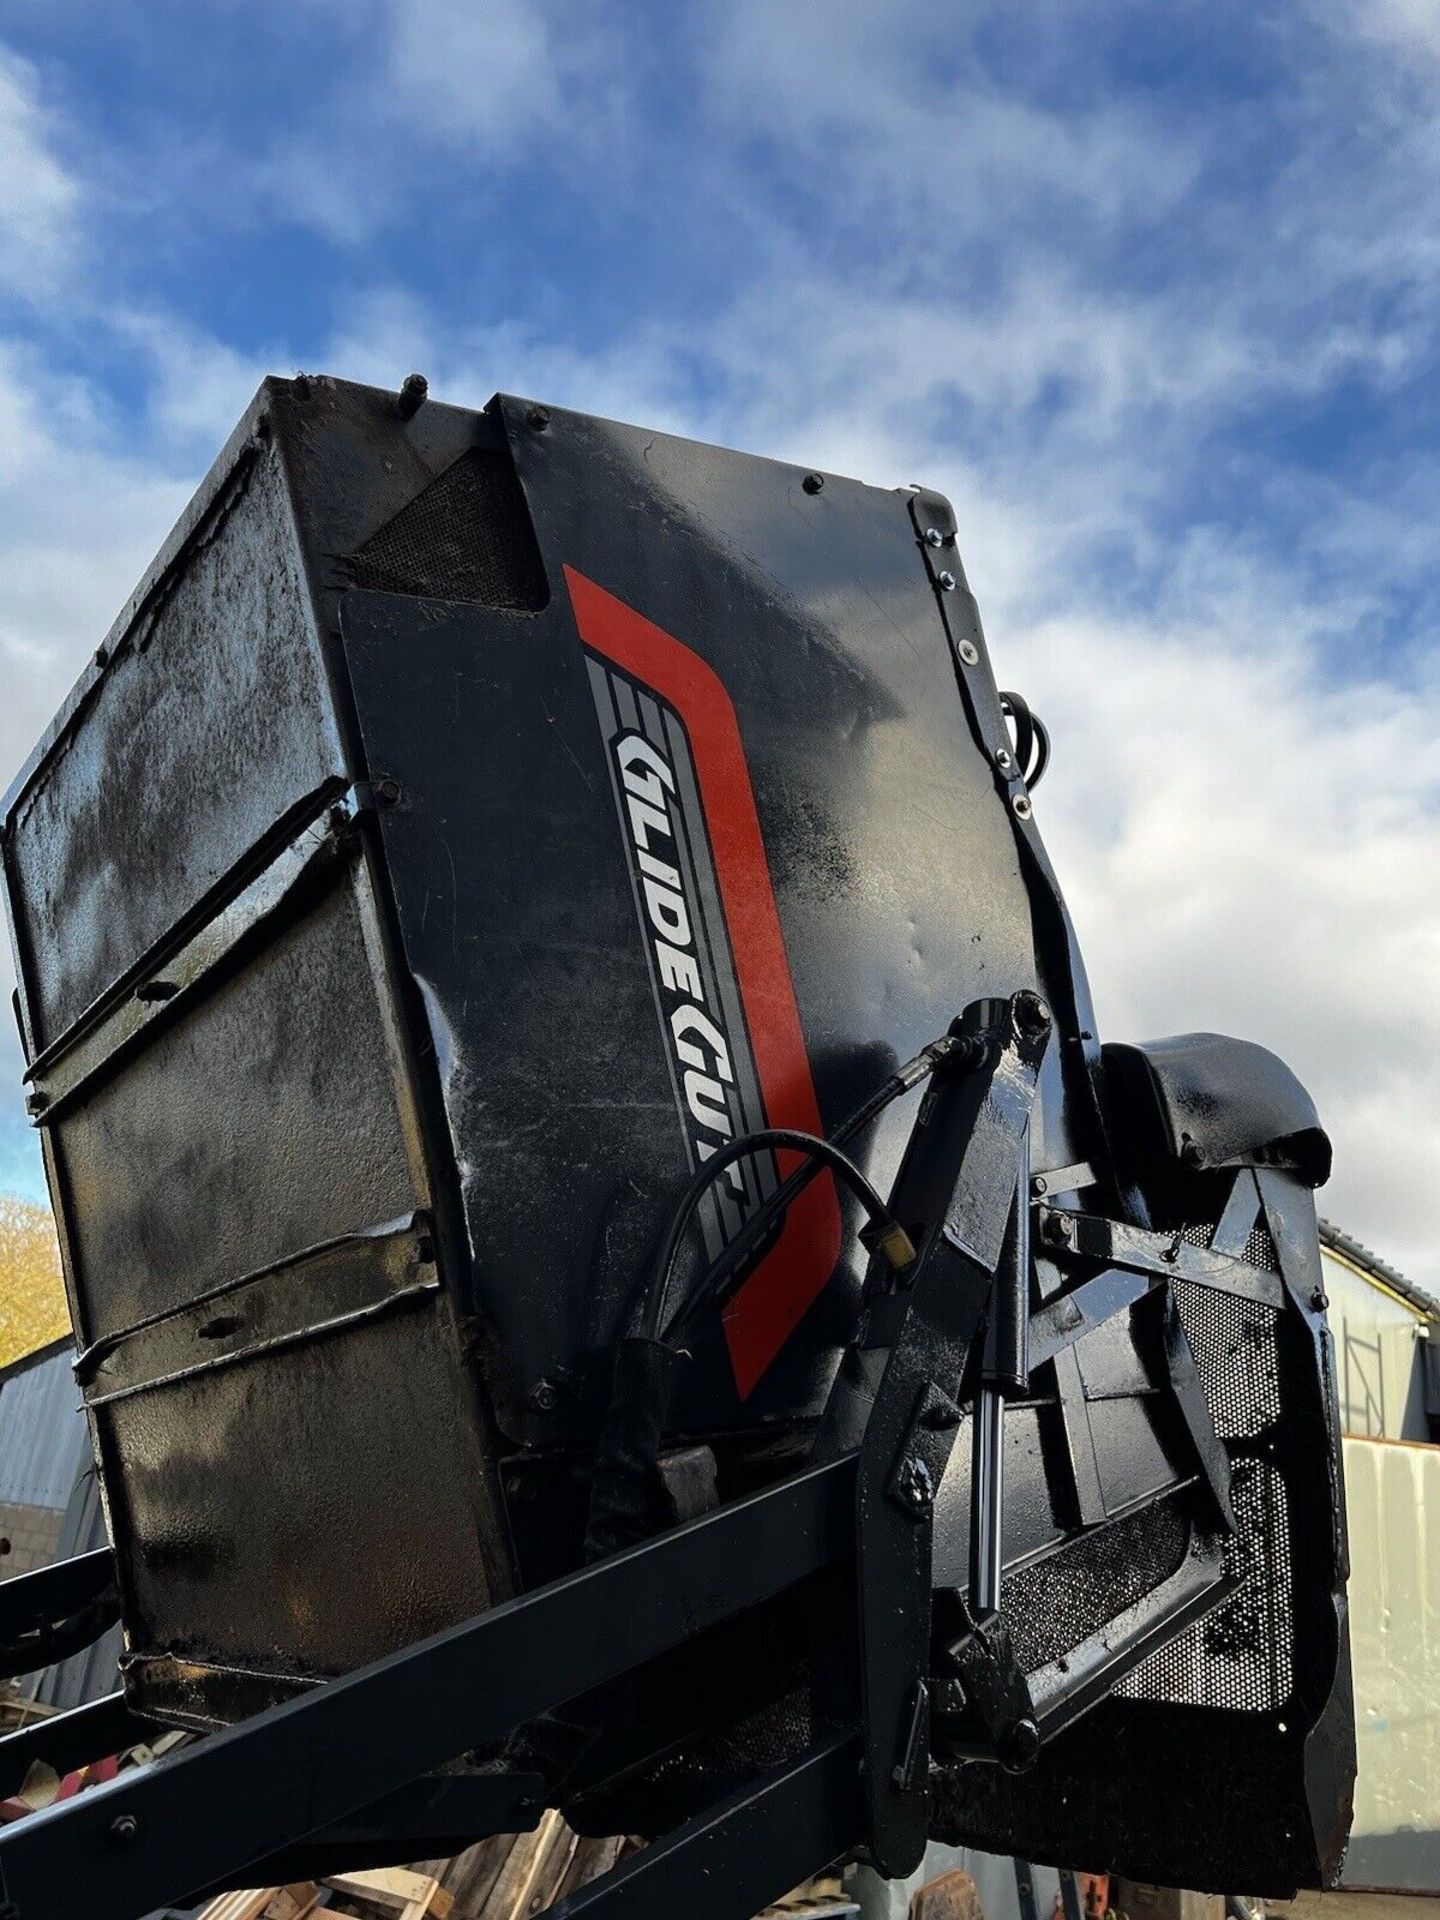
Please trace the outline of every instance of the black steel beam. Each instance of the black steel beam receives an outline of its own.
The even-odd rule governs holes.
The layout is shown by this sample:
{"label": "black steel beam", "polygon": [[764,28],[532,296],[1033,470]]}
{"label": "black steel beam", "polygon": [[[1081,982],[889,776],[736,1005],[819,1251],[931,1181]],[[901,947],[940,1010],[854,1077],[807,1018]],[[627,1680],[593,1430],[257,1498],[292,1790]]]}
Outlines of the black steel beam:
{"label": "black steel beam", "polygon": [[548,1910],[545,1920],[669,1920],[733,1920],[753,1914],[858,1845],[864,1834],[860,1739],[853,1731],[817,1744],[793,1763],[746,1787]]}
{"label": "black steel beam", "polygon": [[1279,1310],[1284,1303],[1284,1291],[1280,1276],[1257,1268],[1242,1259],[1188,1242],[1180,1233],[1156,1233],[1102,1217],[1042,1206],[1039,1210],[1039,1226],[1050,1258],[1060,1261],[1070,1258],[1102,1261],[1108,1265],[1172,1280],[1179,1278]]}
{"label": "black steel beam", "polygon": [[108,1546],[0,1582],[0,1646],[20,1640],[23,1635],[67,1619],[101,1598],[115,1582],[113,1554]]}
{"label": "black steel beam", "polygon": [[544,1784],[538,1774],[481,1774],[434,1775],[414,1782],[337,1824],[247,1866],[191,1897],[197,1905],[237,1886],[273,1886],[404,1864],[417,1860],[447,1858],[492,1835],[533,1830],[544,1808]]}
{"label": "black steel beam", "polygon": [[155,1737],[161,1728],[131,1712],[122,1693],[116,1692],[99,1700],[38,1721],[0,1738],[0,1800],[18,1792],[33,1761],[40,1760],[62,1775]]}
{"label": "black steel beam", "polygon": [[852,1562],[855,1549],[855,1460],[851,1456],[815,1469],[457,1626],[64,1804],[29,1817],[0,1834],[0,1912],[7,1897],[18,1920],[132,1920],[218,1882],[369,1804],[553,1707],[620,1676],[685,1639],[825,1568]]}

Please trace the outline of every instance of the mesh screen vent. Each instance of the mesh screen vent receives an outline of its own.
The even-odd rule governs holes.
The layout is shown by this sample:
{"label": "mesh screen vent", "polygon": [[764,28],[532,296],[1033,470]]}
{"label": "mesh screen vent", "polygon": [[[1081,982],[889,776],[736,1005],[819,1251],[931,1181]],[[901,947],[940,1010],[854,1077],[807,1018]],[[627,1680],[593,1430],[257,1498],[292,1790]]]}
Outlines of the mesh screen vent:
{"label": "mesh screen vent", "polygon": [[1172,1284],[1177,1310],[1192,1349],[1203,1390],[1218,1436],[1225,1441],[1255,1438],[1281,1416],[1274,1309],[1189,1282],[1175,1280]]}
{"label": "mesh screen vent", "polygon": [[1027,1674],[1076,1648],[1178,1570],[1189,1547],[1190,1529],[1177,1498],[1167,1500],[1083,1535],[1078,1541],[1008,1575],[1002,1587],[1002,1607],[1020,1666]]}
{"label": "mesh screen vent", "polygon": [[460,602],[476,603],[513,611],[539,611],[548,601],[548,584],[523,492],[508,451],[475,449],[461,457],[356,550],[347,563],[351,580],[362,588]]}
{"label": "mesh screen vent", "polygon": [[1227,1601],[1136,1668],[1116,1689],[1121,1696],[1138,1700],[1268,1714],[1283,1706],[1293,1687],[1291,1577],[1287,1492],[1280,1472],[1268,1462],[1237,1462],[1233,1470],[1232,1497],[1238,1531],[1225,1548],[1227,1571],[1241,1577],[1243,1584]]}
{"label": "mesh screen vent", "polygon": [[1279,1271],[1279,1263],[1273,1240],[1267,1226],[1262,1221],[1252,1229],[1243,1251],[1243,1257],[1251,1265],[1272,1272]]}
{"label": "mesh screen vent", "polygon": [[[1248,1264],[1267,1271],[1279,1271],[1279,1265],[1273,1240],[1266,1225],[1259,1221],[1251,1231],[1240,1255]],[[1192,1245],[1208,1248],[1215,1229],[1214,1222],[1187,1224],[1180,1228],[1181,1237]]]}

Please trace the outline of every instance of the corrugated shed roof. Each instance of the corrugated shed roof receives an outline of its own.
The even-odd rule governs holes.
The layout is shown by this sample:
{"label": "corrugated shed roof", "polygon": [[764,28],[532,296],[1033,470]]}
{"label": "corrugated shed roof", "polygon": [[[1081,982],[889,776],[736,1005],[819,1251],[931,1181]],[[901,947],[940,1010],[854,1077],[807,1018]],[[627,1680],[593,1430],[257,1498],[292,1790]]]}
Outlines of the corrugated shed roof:
{"label": "corrugated shed roof", "polygon": [[64,1510],[81,1468],[90,1458],[89,1437],[68,1348],[9,1377],[0,1386],[0,1501]]}
{"label": "corrugated shed roof", "polygon": [[[54,1708],[64,1711],[114,1693],[119,1683],[118,1663],[122,1649],[122,1629],[118,1624],[99,1640],[41,1675],[34,1697]],[[83,1468],[71,1497],[59,1538],[56,1558],[63,1561],[108,1544],[96,1474],[92,1463]]]}
{"label": "corrugated shed roof", "polygon": [[1387,1287],[1425,1316],[1440,1319],[1440,1302],[1423,1288],[1411,1281],[1358,1240],[1322,1216],[1318,1222],[1321,1244],[1337,1253]]}
{"label": "corrugated shed roof", "polygon": [[48,1209],[10,1194],[0,1194],[0,1378],[12,1366],[71,1336],[53,1218]]}

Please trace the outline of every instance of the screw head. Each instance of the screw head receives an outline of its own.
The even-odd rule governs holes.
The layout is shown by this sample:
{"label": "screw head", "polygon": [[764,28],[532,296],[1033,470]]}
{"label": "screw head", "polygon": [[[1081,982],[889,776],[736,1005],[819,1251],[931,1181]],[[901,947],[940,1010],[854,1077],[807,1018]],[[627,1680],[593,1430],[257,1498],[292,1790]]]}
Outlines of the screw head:
{"label": "screw head", "polygon": [[967,639],[963,639],[959,642],[957,650],[963,662],[971,666],[978,664],[980,656],[978,649],[973,642]]}
{"label": "screw head", "polygon": [[527,1397],[528,1403],[532,1410],[544,1414],[548,1414],[554,1411],[559,1401],[559,1393],[554,1383],[546,1379],[541,1379],[532,1386]]}
{"label": "screw head", "polygon": [[1046,1215],[1042,1227],[1042,1237],[1051,1245],[1061,1247],[1070,1245],[1074,1237],[1073,1225],[1063,1213],[1056,1212]]}
{"label": "screw head", "polygon": [[1020,819],[1027,820],[1032,816],[1033,808],[1030,799],[1025,794],[1016,794],[1012,801],[1012,809]]}
{"label": "screw head", "polygon": [[931,548],[940,548],[944,543],[944,535],[939,528],[932,526],[926,528],[924,532],[925,541]]}
{"label": "screw head", "polygon": [[937,583],[942,590],[948,592],[953,591],[957,585],[957,579],[953,572],[944,569],[937,576]]}
{"label": "screw head", "polygon": [[1017,1028],[1026,1035],[1038,1036],[1048,1030],[1051,1024],[1051,1012],[1039,994],[1026,989],[1014,997],[1014,1017]]}
{"label": "screw head", "polygon": [[1323,1288],[1317,1286],[1312,1293],[1311,1302],[1313,1309],[1318,1312],[1324,1312],[1328,1307],[1328,1298]]}
{"label": "screw head", "polygon": [[527,423],[533,430],[542,431],[549,427],[551,423],[551,414],[548,408],[538,405],[530,408],[526,416]]}
{"label": "screw head", "polygon": [[135,1815],[127,1813],[116,1816],[110,1823],[108,1832],[111,1842],[118,1845],[131,1845],[140,1837],[141,1829],[140,1822]]}
{"label": "screw head", "polygon": [[1001,748],[994,756],[996,766],[1002,771],[1008,772],[1014,765],[1014,757],[1008,749]]}
{"label": "screw head", "polygon": [[1048,1192],[1048,1182],[1045,1176],[1039,1175],[1032,1178],[1031,1187],[1032,1197],[1041,1198]]}
{"label": "screw head", "polygon": [[385,775],[374,781],[373,790],[376,799],[381,805],[392,806],[398,802],[401,796],[401,787],[399,781],[392,776]]}
{"label": "screw head", "polygon": [[807,494],[816,495],[823,490],[825,483],[823,475],[811,472],[804,477],[802,484],[803,489]]}

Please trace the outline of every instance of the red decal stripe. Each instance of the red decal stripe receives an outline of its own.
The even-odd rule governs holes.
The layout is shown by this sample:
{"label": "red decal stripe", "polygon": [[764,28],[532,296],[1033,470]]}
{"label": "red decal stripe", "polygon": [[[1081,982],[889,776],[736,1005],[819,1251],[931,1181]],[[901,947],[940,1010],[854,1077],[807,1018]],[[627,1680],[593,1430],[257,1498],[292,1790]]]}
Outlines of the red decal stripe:
{"label": "red decal stripe", "polygon": [[[734,705],[720,679],[692,650],[568,566],[565,575],[580,635],[586,645],[650,687],[672,706],[687,729],[713,852],[718,884],[768,1124],[820,1132],[821,1123]],[[789,1209],[781,1236],[733,1298],[723,1317],[738,1393],[747,1398],[825,1284],[841,1252],[841,1218],[833,1180],[827,1172],[812,1183]],[[785,1151],[776,1157],[783,1178],[800,1163],[800,1156]]]}

